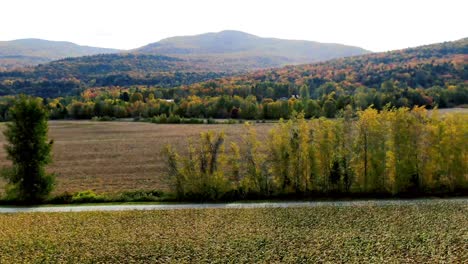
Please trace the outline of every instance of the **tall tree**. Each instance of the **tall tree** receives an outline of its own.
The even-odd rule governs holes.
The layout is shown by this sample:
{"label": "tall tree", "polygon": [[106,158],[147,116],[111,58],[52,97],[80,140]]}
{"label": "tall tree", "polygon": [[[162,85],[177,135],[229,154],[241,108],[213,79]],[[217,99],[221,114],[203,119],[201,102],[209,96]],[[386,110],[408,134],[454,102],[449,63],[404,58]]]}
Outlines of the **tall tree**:
{"label": "tall tree", "polygon": [[40,99],[20,96],[10,110],[11,122],[7,124],[4,134],[8,142],[6,149],[8,157],[13,163],[12,167],[3,171],[2,174],[8,181],[7,193],[9,197],[18,201],[28,203],[33,203],[43,201],[48,195],[52,189],[54,184],[54,175],[45,173],[45,166],[51,162],[51,152],[53,141],[48,141],[48,126],[47,122],[48,118],[47,113]]}

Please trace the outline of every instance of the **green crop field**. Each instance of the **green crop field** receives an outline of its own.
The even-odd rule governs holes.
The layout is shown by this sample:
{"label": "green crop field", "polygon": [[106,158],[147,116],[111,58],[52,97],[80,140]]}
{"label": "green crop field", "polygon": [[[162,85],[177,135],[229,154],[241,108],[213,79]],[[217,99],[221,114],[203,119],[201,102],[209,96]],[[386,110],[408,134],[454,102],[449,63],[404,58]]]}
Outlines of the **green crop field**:
{"label": "green crop field", "polygon": [[336,207],[328,206],[309,208],[255,209],[206,209],[153,211],[58,213],[29,213],[0,215],[0,263],[38,262],[49,263],[59,262],[102,263],[132,262],[159,263],[251,263],[255,262],[270,263],[280,262],[303,263],[465,263],[468,256],[468,205],[464,203],[433,202],[415,205],[405,205]]}

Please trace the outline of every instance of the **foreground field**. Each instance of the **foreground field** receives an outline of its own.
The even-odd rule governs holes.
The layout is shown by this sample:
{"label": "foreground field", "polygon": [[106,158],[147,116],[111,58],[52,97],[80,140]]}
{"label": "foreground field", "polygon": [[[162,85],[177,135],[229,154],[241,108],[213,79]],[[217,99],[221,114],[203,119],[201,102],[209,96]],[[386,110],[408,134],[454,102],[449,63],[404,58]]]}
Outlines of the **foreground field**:
{"label": "foreground field", "polygon": [[430,204],[378,206],[366,205],[351,207],[327,206],[308,208],[230,209],[206,209],[126,212],[43,213],[0,214],[0,263],[34,262],[106,262],[110,263],[139,261],[144,262],[200,263],[207,262],[221,263],[232,262],[241,263],[264,262],[313,262],[396,263],[462,263],[466,261],[468,249],[468,205],[464,203],[436,202]]}
{"label": "foreground field", "polygon": [[[125,122],[58,121],[53,121],[49,123],[50,137],[54,140],[53,155],[53,161],[48,170],[57,174],[57,186],[54,193],[73,192],[92,189],[97,192],[115,192],[133,190],[167,189],[163,179],[164,173],[164,159],[161,155],[161,151],[165,145],[169,143],[182,153],[186,150],[187,140],[192,137],[198,137],[201,132],[212,130],[220,131],[225,129],[227,140],[239,141],[245,129],[242,124],[228,125],[158,125],[146,123]],[[265,137],[272,124],[257,124],[256,127],[260,137]],[[0,167],[8,164],[4,148],[0,146]],[[0,139],[0,145],[6,143],[2,133]],[[0,191],[5,184],[0,181]],[[5,125],[0,125],[2,131]]]}

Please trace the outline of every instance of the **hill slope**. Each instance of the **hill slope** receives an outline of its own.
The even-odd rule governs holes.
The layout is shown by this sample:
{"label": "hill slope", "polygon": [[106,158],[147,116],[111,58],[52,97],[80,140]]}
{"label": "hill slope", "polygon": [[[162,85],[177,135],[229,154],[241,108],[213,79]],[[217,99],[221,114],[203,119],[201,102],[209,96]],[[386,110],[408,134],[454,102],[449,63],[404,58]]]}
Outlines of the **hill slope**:
{"label": "hill slope", "polygon": [[[253,94],[260,100],[267,98],[277,99],[303,93],[308,94],[313,98],[324,101],[329,99],[340,103],[342,107],[348,103],[352,103],[359,107],[373,104],[379,108],[388,103],[398,106],[413,105],[425,105],[435,103],[442,107],[468,103],[468,38],[457,41],[448,42],[394,51],[337,59],[321,63],[292,66],[274,69],[259,70],[251,73],[185,86],[180,88],[202,96],[207,87],[211,87],[218,93],[210,95],[239,94]],[[447,97],[457,98],[451,101]]]}
{"label": "hill slope", "polygon": [[119,50],[93,47],[87,46],[81,46],[70,42],[56,41],[51,41],[39,39],[18,39],[20,40],[4,41],[0,41],[0,68],[2,67],[7,69],[10,68],[25,66],[34,65],[68,57],[75,57],[89,55],[112,53],[119,52]]}
{"label": "hill slope", "polygon": [[158,54],[189,59],[203,60],[205,64],[211,65],[215,68],[220,68],[226,71],[233,71],[275,67],[283,66],[289,64],[296,64],[317,62],[341,57],[365,54],[370,52],[358,47],[299,40],[288,40],[273,38],[264,38],[238,31],[231,31],[229,30],[216,33],[208,33],[199,35],[174,37],[165,39],[134,50],[135,53]]}
{"label": "hill slope", "polygon": [[75,94],[75,92],[87,87],[143,85],[154,85],[162,87],[171,87],[205,81],[225,75],[220,72],[212,72],[202,67],[182,59],[158,55],[138,54],[120,54],[104,54],[63,59],[32,67],[0,72],[0,95],[24,93],[45,97],[54,97]]}

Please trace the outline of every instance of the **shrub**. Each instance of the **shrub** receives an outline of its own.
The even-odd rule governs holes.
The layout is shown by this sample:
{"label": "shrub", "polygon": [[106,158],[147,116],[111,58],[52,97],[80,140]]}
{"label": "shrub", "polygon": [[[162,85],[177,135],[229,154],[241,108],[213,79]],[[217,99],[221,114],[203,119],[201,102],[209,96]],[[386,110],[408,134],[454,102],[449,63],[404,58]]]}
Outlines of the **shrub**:
{"label": "shrub", "polygon": [[214,119],[210,117],[210,118],[207,119],[207,124],[217,124],[218,122]]}
{"label": "shrub", "polygon": [[148,191],[144,191],[140,190],[138,191],[131,191],[125,192],[120,195],[119,200],[127,202],[137,202],[152,201],[156,201],[160,200],[163,194],[162,192],[156,190]]}
{"label": "shrub", "polygon": [[176,115],[172,115],[172,113],[167,120],[167,123],[172,124],[176,124],[181,123],[181,120],[180,116]]}
{"label": "shrub", "polygon": [[167,123],[167,115],[165,114],[161,114],[161,115],[153,117],[151,120],[152,123],[163,124]]}
{"label": "shrub", "polygon": [[104,202],[107,200],[105,196],[103,195],[99,195],[95,194],[92,190],[89,190],[85,191],[79,192],[73,195],[71,201],[73,203],[79,203],[98,202]]}
{"label": "shrub", "polygon": [[48,203],[57,204],[67,204],[72,203],[73,194],[69,193],[70,192],[66,192],[61,194],[60,194],[53,197],[47,201]]}
{"label": "shrub", "polygon": [[191,118],[189,119],[183,119],[183,123],[190,124],[203,124],[204,122],[204,120],[203,119]]}
{"label": "shrub", "polygon": [[113,121],[118,120],[114,117],[105,116],[99,117],[99,116],[95,116],[90,120],[95,121]]}

